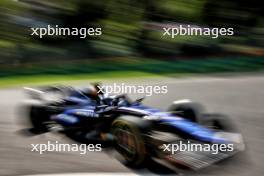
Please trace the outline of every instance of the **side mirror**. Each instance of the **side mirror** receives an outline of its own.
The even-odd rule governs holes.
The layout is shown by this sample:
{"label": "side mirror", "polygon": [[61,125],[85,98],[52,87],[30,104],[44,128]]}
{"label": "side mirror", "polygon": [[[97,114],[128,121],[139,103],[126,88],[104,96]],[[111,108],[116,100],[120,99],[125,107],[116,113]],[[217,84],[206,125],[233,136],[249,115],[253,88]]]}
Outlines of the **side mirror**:
{"label": "side mirror", "polygon": [[138,103],[142,102],[145,98],[146,97],[142,97],[138,98],[134,101]]}

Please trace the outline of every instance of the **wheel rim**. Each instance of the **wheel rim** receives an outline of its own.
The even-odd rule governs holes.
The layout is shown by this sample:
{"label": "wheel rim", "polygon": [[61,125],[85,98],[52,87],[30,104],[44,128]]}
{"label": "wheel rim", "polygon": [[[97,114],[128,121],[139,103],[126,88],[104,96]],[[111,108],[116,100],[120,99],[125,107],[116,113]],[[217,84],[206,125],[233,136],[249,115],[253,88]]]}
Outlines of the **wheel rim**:
{"label": "wheel rim", "polygon": [[126,125],[117,124],[113,133],[116,143],[118,150],[127,160],[133,160],[136,158],[138,150],[137,146],[137,142],[136,137],[133,133],[130,127]]}

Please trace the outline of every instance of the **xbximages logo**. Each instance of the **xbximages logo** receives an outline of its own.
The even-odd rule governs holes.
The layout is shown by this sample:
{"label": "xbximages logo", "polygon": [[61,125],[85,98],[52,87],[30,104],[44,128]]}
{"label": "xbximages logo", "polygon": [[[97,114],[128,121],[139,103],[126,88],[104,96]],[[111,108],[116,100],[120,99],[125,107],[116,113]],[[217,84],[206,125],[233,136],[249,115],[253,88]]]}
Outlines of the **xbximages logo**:
{"label": "xbximages logo", "polygon": [[112,85],[97,86],[99,90],[98,89],[98,93],[117,94],[143,94],[147,96],[151,96],[154,94],[164,94],[168,93],[168,86],[166,85],[161,85],[163,86],[157,85],[127,85],[124,83],[119,84],[115,83]]}

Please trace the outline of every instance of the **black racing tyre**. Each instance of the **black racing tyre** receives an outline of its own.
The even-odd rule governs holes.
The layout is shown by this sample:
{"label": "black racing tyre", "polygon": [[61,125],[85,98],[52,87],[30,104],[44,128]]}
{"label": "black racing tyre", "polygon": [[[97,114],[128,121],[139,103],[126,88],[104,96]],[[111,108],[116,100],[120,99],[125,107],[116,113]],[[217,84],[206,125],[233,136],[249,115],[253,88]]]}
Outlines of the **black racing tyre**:
{"label": "black racing tyre", "polygon": [[225,115],[216,113],[211,113],[213,114],[203,114],[203,117],[200,119],[202,119],[201,124],[209,128],[220,131],[231,132],[238,132],[238,130],[234,123],[233,122],[231,118]]}
{"label": "black racing tyre", "polygon": [[123,158],[122,163],[130,167],[139,167],[143,166],[146,160],[146,153],[147,155],[146,148],[143,133],[146,133],[149,128],[150,128],[151,124],[146,120],[137,117],[129,116],[123,116],[113,121],[111,128],[111,132],[115,139],[114,146],[117,151],[117,152],[121,154]]}
{"label": "black racing tyre", "polygon": [[195,122],[200,122],[200,119],[205,110],[203,106],[201,104],[194,102],[181,102],[183,103],[172,104],[168,109],[168,111],[175,115],[179,116],[192,121]]}
{"label": "black racing tyre", "polygon": [[29,107],[29,120],[31,124],[32,125],[34,130],[41,132],[47,132],[48,130],[47,126],[43,123],[46,122],[48,119],[48,113],[46,112],[44,107],[43,106],[39,106],[33,105]]}

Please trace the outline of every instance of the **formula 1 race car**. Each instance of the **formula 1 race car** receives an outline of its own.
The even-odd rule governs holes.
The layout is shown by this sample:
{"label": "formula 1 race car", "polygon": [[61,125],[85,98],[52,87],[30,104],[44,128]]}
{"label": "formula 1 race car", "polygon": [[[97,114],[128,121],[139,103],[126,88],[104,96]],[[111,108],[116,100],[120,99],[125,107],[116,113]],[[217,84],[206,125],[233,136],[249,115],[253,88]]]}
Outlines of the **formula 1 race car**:
{"label": "formula 1 race car", "polygon": [[45,87],[38,89],[26,88],[30,96],[30,100],[23,104],[23,109],[26,110],[26,115],[29,120],[32,127],[30,131],[35,134],[39,134],[54,131],[62,133],[74,140],[84,144],[95,143],[100,143],[104,146],[114,148],[122,157],[122,162],[129,166],[143,166],[149,158],[157,158],[166,161],[170,164],[177,165],[182,165],[192,169],[198,169],[202,168],[229,157],[240,151],[244,150],[244,143],[241,134],[236,131],[230,119],[225,116],[218,114],[209,114],[205,113],[204,108],[198,103],[193,102],[189,100],[179,100],[173,102],[166,112],[143,105],[141,102],[143,98],[132,101],[125,94],[112,96],[102,95],[93,96],[93,89],[84,90],[67,87],[54,86],[52,87]]}

